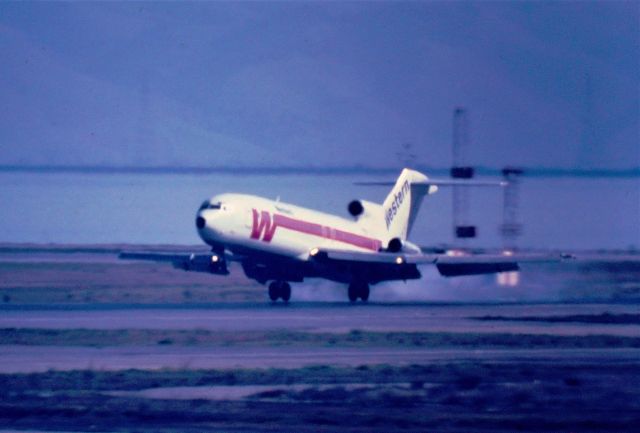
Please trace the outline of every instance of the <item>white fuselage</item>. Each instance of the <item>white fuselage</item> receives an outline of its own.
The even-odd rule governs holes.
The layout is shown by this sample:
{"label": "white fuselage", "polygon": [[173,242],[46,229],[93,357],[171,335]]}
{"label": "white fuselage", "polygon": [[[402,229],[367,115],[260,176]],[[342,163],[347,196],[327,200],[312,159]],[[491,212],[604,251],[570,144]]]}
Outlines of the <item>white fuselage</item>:
{"label": "white fuselage", "polygon": [[215,196],[203,203],[196,215],[196,225],[199,235],[211,248],[211,252],[204,254],[160,254],[147,252],[122,254],[121,257],[145,260],[171,261],[174,266],[185,270],[223,275],[229,274],[228,262],[238,262],[247,277],[262,284],[269,283],[269,298],[273,301],[280,299],[288,301],[291,295],[290,282],[302,282],[308,278],[321,278],[348,284],[348,296],[352,302],[369,299],[369,285],[387,281],[403,281],[421,278],[418,264],[435,264],[442,275],[449,276],[472,275],[517,270],[517,263],[502,257],[489,257],[482,260],[472,257],[454,258],[436,254],[423,254],[420,248],[407,240],[423,198],[437,190],[437,185],[452,185],[450,181],[433,181],[420,172],[405,168],[394,183],[384,182],[373,182],[365,184],[382,186],[391,184],[392,188],[381,204],[360,200],[352,200],[346,208],[351,216],[346,218],[256,196],[240,194],[223,194]]}
{"label": "white fuselage", "polygon": [[222,194],[212,198],[202,206],[197,215],[197,226],[200,237],[208,244],[214,246],[223,246],[233,252],[234,249],[261,251],[305,260],[309,258],[309,253],[313,248],[353,251],[376,252],[380,250],[386,240],[382,235],[373,228],[349,219],[255,196],[239,194]]}

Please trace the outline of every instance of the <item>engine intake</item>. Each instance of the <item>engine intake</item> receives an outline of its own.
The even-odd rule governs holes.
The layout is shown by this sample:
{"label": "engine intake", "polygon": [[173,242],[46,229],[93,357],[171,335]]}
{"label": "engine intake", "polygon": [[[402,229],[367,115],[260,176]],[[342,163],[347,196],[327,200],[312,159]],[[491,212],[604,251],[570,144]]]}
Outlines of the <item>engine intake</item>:
{"label": "engine intake", "polygon": [[349,203],[348,208],[349,213],[353,216],[356,217],[360,216],[364,211],[364,207],[362,203],[358,200],[354,200]]}
{"label": "engine intake", "polygon": [[389,241],[387,249],[388,252],[396,253],[401,251],[403,246],[402,241],[398,238],[394,238]]}

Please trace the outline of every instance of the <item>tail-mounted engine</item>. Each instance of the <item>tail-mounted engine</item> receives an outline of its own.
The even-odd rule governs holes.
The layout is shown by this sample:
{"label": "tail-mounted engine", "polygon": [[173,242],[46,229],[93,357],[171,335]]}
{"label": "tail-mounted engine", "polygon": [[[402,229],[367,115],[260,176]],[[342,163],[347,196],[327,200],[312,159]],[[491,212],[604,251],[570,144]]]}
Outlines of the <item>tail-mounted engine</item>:
{"label": "tail-mounted engine", "polygon": [[369,234],[379,238],[384,238],[387,233],[387,228],[385,224],[384,212],[383,207],[379,204],[364,200],[352,200],[347,207],[349,213],[357,222],[361,226],[366,229]]}
{"label": "tail-mounted engine", "polygon": [[381,205],[364,200],[352,200],[347,207],[349,214],[359,221],[364,220],[370,221],[373,226],[384,224],[384,213]]}
{"label": "tail-mounted engine", "polygon": [[349,203],[348,208],[349,213],[354,217],[358,217],[363,214],[364,210],[365,210],[363,205],[361,201],[359,200],[354,200]]}
{"label": "tail-mounted engine", "polygon": [[403,250],[403,242],[398,238],[394,238],[390,240],[388,244],[387,249],[388,252],[397,253]]}

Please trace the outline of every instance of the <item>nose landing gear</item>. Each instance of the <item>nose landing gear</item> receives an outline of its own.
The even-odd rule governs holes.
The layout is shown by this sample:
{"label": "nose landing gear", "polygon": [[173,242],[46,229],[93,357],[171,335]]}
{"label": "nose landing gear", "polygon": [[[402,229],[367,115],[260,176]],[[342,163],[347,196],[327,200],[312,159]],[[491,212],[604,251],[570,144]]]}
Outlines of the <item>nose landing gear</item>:
{"label": "nose landing gear", "polygon": [[291,287],[289,283],[285,281],[274,281],[269,284],[268,290],[270,301],[276,302],[280,298],[286,303],[290,300],[291,294]]}

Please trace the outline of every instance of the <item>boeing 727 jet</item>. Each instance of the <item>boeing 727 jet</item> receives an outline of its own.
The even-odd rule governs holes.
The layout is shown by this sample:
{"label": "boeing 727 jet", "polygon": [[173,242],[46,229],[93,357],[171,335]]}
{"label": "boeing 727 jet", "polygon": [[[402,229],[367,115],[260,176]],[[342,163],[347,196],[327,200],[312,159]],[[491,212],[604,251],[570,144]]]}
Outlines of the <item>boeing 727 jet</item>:
{"label": "boeing 727 jet", "polygon": [[268,285],[268,295],[273,302],[281,299],[288,303],[291,296],[291,282],[301,282],[307,278],[322,278],[347,284],[349,301],[368,301],[371,285],[386,281],[417,279],[421,277],[418,265],[428,264],[435,265],[442,276],[457,276],[504,272],[518,270],[518,260],[540,260],[532,257],[517,257],[510,254],[470,255],[426,254],[408,239],[424,197],[434,193],[443,185],[463,185],[471,182],[458,180],[432,180],[416,170],[404,169],[395,183],[372,183],[379,185],[393,185],[392,189],[382,204],[361,200],[353,200],[347,207],[352,218],[345,218],[251,195],[227,193],[215,196],[203,203],[197,212],[195,223],[200,238],[211,247],[211,254],[170,254],[135,252],[121,253],[121,258],[172,262],[175,267],[191,271],[225,275],[229,273],[227,263],[231,261],[239,262],[247,277]]}

